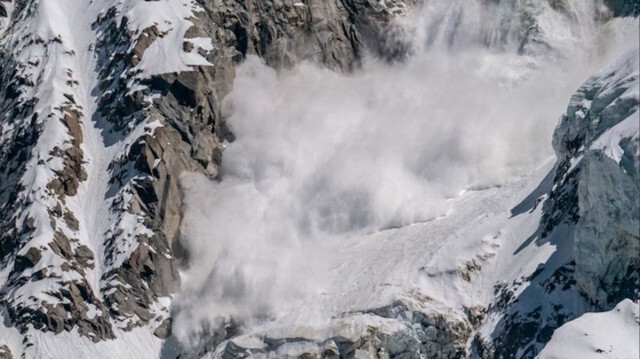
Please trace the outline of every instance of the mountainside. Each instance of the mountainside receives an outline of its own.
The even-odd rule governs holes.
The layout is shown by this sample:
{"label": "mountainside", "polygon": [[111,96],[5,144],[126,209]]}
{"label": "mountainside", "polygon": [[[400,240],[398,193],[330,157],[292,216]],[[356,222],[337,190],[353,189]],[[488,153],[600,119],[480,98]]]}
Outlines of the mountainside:
{"label": "mountainside", "polygon": [[[572,97],[567,109],[554,133],[553,143],[558,161],[555,168],[541,184],[533,195],[541,195],[542,215],[539,226],[516,252],[530,245],[540,246],[547,243],[556,247],[555,252],[529,276],[519,283],[501,289],[498,301],[489,308],[489,314],[499,323],[479,340],[489,345],[490,351],[507,356],[519,350],[525,355],[535,354],[550,339],[554,329],[585,312],[609,310],[624,299],[637,297],[640,280],[638,274],[639,229],[638,182],[638,157],[639,153],[638,108],[638,48],[628,52],[613,65],[604,69],[586,81]],[[515,208],[514,216],[532,204],[525,201]]]}
{"label": "mountainside", "polygon": [[[576,342],[576,324],[601,316],[633,332],[638,323],[609,314],[584,314],[617,310],[634,313],[640,287],[640,190],[638,2],[629,0],[405,1],[171,0],[1,0],[0,5],[0,297],[0,358],[188,358],[534,358],[571,357],[561,347]],[[610,358],[637,353],[638,344],[611,340]],[[541,145],[552,141],[555,157]],[[563,107],[567,109],[550,135]]]}
{"label": "mountainside", "polygon": [[[56,333],[78,327],[79,332],[97,341],[114,338],[114,328],[129,328],[165,319],[168,307],[160,299],[176,291],[180,283],[176,259],[182,255],[177,238],[182,210],[178,178],[183,171],[196,171],[215,178],[220,163],[221,141],[230,137],[220,113],[220,99],[227,93],[233,77],[233,66],[248,53],[262,54],[268,46],[308,22],[306,10],[289,4],[280,4],[280,17],[263,15],[264,23],[254,23],[252,10],[268,7],[274,11],[274,4],[223,4],[193,4],[189,2],[97,2],[82,4],[30,1],[7,5],[9,19],[3,33],[3,71],[5,120],[3,124],[2,214],[3,302],[10,318],[24,331],[29,326]],[[332,26],[321,24],[327,28],[299,33],[299,37],[316,37],[316,44],[286,45],[284,40],[269,48],[271,61],[280,66],[292,58],[316,55],[315,49],[325,47],[322,32],[339,35],[344,28],[343,38],[326,46],[327,64],[347,68],[357,61],[360,41],[356,26],[350,24],[345,8]],[[318,8],[316,17],[322,19],[326,12],[339,10]],[[379,9],[380,17],[389,17],[388,9]],[[375,36],[373,19],[366,29]],[[238,15],[232,19],[224,15],[227,11]]]}

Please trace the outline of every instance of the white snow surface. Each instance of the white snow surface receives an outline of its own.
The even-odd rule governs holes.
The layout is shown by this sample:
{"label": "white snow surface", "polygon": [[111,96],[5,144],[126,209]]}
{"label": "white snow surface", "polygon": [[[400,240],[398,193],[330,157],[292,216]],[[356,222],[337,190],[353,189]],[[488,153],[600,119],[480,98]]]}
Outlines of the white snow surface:
{"label": "white snow surface", "polygon": [[[631,50],[615,62],[594,76],[602,76],[605,85],[599,96],[605,98],[613,95],[613,92],[622,90],[622,93],[617,96],[616,100],[609,104],[602,111],[612,108],[625,101],[633,101],[638,102],[640,98],[640,57],[637,55],[640,49],[636,48]],[[609,157],[619,164],[625,151],[620,146],[622,139],[627,139],[637,143],[639,139],[640,113],[637,105],[635,111],[626,118],[600,135],[590,146],[591,149],[600,149]],[[637,145],[635,156],[639,156]],[[614,74],[610,76],[603,76],[606,74]]]}
{"label": "white snow surface", "polygon": [[[605,132],[591,145],[591,149],[601,149],[609,157],[619,164],[625,151],[620,146],[621,139],[626,138],[630,139],[634,141],[638,141],[639,131],[638,124],[640,121],[639,112],[637,111]],[[638,152],[636,151],[635,155],[638,156]]]}
{"label": "white snow surface", "polygon": [[563,325],[555,331],[552,338],[539,355],[538,359],[635,359],[640,357],[640,303],[625,299],[610,311],[598,313],[587,313]]}
{"label": "white snow surface", "polygon": [[[147,48],[141,61],[135,68],[143,71],[138,78],[145,78],[159,74],[192,70],[192,66],[206,66],[211,64],[195,51],[187,52],[182,51],[185,33],[193,24],[189,19],[195,16],[194,12],[200,9],[193,0],[170,0],[158,1],[128,0],[123,5],[122,13],[129,20],[128,26],[140,36],[143,29],[155,25],[162,35]],[[208,51],[212,49],[211,40],[206,38],[194,38],[188,40]]]}
{"label": "white snow surface", "polygon": [[95,343],[85,336],[79,335],[75,329],[70,332],[63,332],[57,335],[36,330],[30,330],[26,336],[27,342],[22,342],[26,337],[13,327],[7,327],[3,322],[0,326],[0,343],[7,345],[10,349],[14,358],[36,358],[59,359],[113,358],[126,359],[157,358],[161,350],[163,341],[158,338],[147,328],[136,328],[128,332],[116,330],[116,339],[103,341]]}

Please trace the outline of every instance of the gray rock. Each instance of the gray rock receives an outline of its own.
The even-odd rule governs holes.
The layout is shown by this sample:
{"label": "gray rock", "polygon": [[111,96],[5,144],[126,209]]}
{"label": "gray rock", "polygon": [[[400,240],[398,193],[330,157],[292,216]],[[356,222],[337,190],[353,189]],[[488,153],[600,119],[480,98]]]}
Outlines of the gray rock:
{"label": "gray rock", "polygon": [[154,330],[154,335],[158,337],[159,338],[164,339],[170,336],[171,334],[171,319],[168,318],[163,320],[161,324]]}
{"label": "gray rock", "polygon": [[[632,65],[638,55],[632,52],[618,66],[593,77],[584,84],[571,99],[567,112],[554,134],[554,148],[559,159],[557,178],[559,188],[554,192],[559,192],[568,186],[572,188],[574,206],[577,210],[575,219],[576,227],[574,247],[576,266],[576,279],[581,290],[590,300],[606,308],[626,298],[634,298],[640,284],[640,260],[636,255],[640,248],[640,207],[636,200],[640,195],[639,173],[637,151],[638,139],[620,138],[618,144],[623,150],[623,159],[618,163],[604,154],[601,149],[591,148],[594,142],[607,131],[638,110],[640,102],[637,96],[621,96],[628,88],[637,86],[638,80]],[[571,168],[572,163],[579,162],[576,167]]]}
{"label": "gray rock", "polygon": [[13,272],[15,273],[19,273],[26,269],[34,266],[39,262],[42,257],[42,252],[39,248],[31,247],[24,256],[18,255],[15,260]]}
{"label": "gray rock", "polygon": [[13,355],[12,355],[11,351],[8,346],[3,344],[4,345],[0,345],[0,359],[13,359]]}
{"label": "gray rock", "polygon": [[84,245],[81,245],[76,248],[75,252],[75,256],[79,264],[86,267],[92,267],[94,266],[88,262],[94,261],[95,258],[93,253],[90,248]]}
{"label": "gray rock", "polygon": [[604,0],[604,3],[611,9],[615,16],[628,16],[637,17],[640,13],[640,3],[634,0]]}

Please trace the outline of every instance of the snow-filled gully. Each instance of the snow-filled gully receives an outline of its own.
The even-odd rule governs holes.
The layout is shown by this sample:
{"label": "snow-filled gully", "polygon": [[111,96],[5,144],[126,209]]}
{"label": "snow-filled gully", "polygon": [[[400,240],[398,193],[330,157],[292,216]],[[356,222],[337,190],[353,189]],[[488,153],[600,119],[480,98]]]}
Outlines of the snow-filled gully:
{"label": "snow-filled gully", "polygon": [[[103,135],[104,127],[99,126],[100,117],[96,114],[97,98],[92,95],[98,84],[97,60],[95,53],[91,50],[94,46],[96,41],[95,34],[91,29],[91,24],[101,10],[98,2],[73,1],[66,4],[65,9],[68,13],[73,15],[56,18],[57,22],[66,22],[73,37],[72,42],[75,53],[72,68],[79,84],[75,90],[77,101],[83,108],[82,131],[85,139],[82,146],[86,161],[87,180],[80,184],[77,195],[70,200],[69,204],[74,213],[78,214],[80,219],[80,241],[86,244],[95,254],[97,261],[102,262],[104,247],[103,240],[108,227],[109,202],[106,197],[110,175],[108,169],[109,164],[119,150],[117,143],[107,148]],[[88,279],[96,296],[101,299],[100,283],[103,267],[102,263],[97,263],[94,268],[89,270]]]}

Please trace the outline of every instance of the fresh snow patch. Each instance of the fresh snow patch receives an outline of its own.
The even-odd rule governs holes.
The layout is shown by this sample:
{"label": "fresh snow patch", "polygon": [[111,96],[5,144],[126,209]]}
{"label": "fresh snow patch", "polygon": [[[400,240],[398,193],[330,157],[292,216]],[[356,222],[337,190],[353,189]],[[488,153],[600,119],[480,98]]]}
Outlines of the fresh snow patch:
{"label": "fresh snow patch", "polygon": [[587,313],[563,325],[555,331],[551,340],[537,357],[540,359],[636,359],[640,357],[640,323],[639,302],[634,302],[626,298],[610,311],[598,313]]}
{"label": "fresh snow patch", "polygon": [[212,66],[209,62],[196,51],[188,52],[183,52],[183,41],[188,40],[208,51],[214,48],[210,39],[197,38],[191,39],[184,39],[185,32],[194,24],[189,19],[195,16],[194,12],[202,11],[192,0],[176,0],[154,1],[133,0],[126,3],[123,9],[124,16],[129,20],[128,27],[140,34],[142,30],[155,25],[161,34],[145,51],[140,62],[136,68],[144,71],[137,78],[145,78],[155,75],[174,72],[193,71],[192,66]]}
{"label": "fresh snow patch", "polygon": [[639,112],[637,111],[624,120],[608,130],[599,137],[591,146],[592,149],[601,149],[609,157],[619,164],[625,151],[620,146],[622,140],[626,138],[637,141],[639,137],[640,125],[639,126],[640,120]]}

